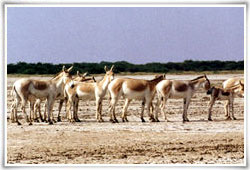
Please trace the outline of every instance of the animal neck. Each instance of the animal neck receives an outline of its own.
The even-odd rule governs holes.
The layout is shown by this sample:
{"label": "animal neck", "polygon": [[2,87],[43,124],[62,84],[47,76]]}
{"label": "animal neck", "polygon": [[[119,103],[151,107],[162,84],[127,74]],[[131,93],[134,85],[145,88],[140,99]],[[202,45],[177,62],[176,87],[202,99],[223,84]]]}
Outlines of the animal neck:
{"label": "animal neck", "polygon": [[103,79],[98,83],[98,87],[99,86],[104,90],[106,90],[108,86],[109,82],[107,76],[105,75]]}
{"label": "animal neck", "polygon": [[150,89],[153,90],[158,83],[162,80],[163,80],[163,76],[162,78],[161,76],[157,78],[152,80],[149,80]]}
{"label": "animal neck", "polygon": [[61,90],[63,89],[65,85],[63,81],[63,77],[61,76],[62,77],[58,77],[60,76],[56,77],[50,80],[51,83],[54,84],[55,84],[57,90],[58,89],[59,91],[63,91]]}
{"label": "animal neck", "polygon": [[195,90],[199,89],[201,85],[204,81],[201,80],[201,79],[197,79],[195,80],[191,80],[191,84],[192,84]]}

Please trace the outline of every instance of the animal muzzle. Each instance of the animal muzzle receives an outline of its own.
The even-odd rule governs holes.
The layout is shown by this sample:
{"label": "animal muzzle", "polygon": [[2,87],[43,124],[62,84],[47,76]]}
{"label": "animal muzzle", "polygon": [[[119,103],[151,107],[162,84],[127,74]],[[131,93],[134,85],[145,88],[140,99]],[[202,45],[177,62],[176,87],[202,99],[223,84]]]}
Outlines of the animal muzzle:
{"label": "animal muzzle", "polygon": [[207,90],[207,95],[208,95],[212,94],[213,88],[211,88]]}

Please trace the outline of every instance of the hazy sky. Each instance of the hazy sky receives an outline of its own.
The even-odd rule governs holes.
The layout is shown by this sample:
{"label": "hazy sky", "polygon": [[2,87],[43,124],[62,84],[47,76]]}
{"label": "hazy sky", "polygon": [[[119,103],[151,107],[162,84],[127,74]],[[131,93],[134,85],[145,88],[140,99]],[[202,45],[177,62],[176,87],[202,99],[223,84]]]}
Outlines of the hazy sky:
{"label": "hazy sky", "polygon": [[15,63],[20,61],[29,62],[69,63],[76,62],[120,61],[123,60],[133,63],[164,62],[170,62],[181,61],[189,59],[196,60],[244,60],[244,7],[128,7],[116,7],[110,8],[98,7],[8,7],[7,14],[7,59],[8,63]]}

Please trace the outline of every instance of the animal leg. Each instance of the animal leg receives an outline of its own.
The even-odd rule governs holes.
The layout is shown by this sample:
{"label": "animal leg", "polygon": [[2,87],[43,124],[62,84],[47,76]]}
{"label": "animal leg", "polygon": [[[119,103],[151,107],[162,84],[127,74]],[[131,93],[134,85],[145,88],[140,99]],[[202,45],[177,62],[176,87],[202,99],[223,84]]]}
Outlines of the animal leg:
{"label": "animal leg", "polygon": [[124,122],[128,122],[127,115],[126,115],[128,107],[128,106],[131,101],[130,99],[126,99],[125,102],[123,109],[122,118],[123,123]]}
{"label": "animal leg", "polygon": [[61,110],[64,102],[63,98],[61,101],[60,99],[58,111],[57,121],[59,122],[63,121],[61,119]]}
{"label": "animal leg", "polygon": [[146,99],[147,110],[149,118],[149,119],[151,122],[155,122],[155,120],[153,114],[150,113],[151,101],[153,100],[149,99]]}
{"label": "animal leg", "polygon": [[51,97],[47,98],[47,107],[48,117],[48,121],[50,125],[53,124],[52,115],[53,117],[52,111],[55,99],[54,97]]}
{"label": "animal leg", "polygon": [[234,115],[233,101],[233,98],[230,103],[231,113],[231,118],[232,120],[236,120],[235,116]]}
{"label": "animal leg", "polygon": [[67,103],[66,114],[69,122],[73,121],[72,120],[71,108],[72,104],[72,100],[70,99],[68,99]]}
{"label": "animal leg", "polygon": [[230,118],[229,113],[229,101],[228,99],[225,103],[224,108],[225,112],[225,116],[227,120],[228,119]]}
{"label": "animal leg", "polygon": [[81,122],[81,121],[78,117],[78,108],[79,104],[79,100],[78,97],[75,101],[75,104],[74,109],[75,107],[74,114],[74,118],[76,122]]}
{"label": "animal leg", "polygon": [[144,113],[145,103],[145,99],[143,99],[141,112],[141,116],[140,114],[141,120],[143,122],[145,122],[144,117]]}
{"label": "animal leg", "polygon": [[183,122],[189,121],[189,119],[187,117],[187,113],[188,107],[190,103],[191,98],[184,98],[184,102],[183,100],[184,105],[183,108],[184,106],[183,115]]}
{"label": "animal leg", "polygon": [[101,117],[100,110],[101,101],[100,97],[97,97],[96,100],[96,118],[98,122],[103,122],[102,115]]}
{"label": "animal leg", "polygon": [[109,112],[110,116],[110,120],[111,122],[115,122],[114,118],[115,119],[116,118],[115,113],[115,106],[118,100],[118,97],[112,97],[110,103]]}
{"label": "animal leg", "polygon": [[208,120],[211,121],[212,121],[212,117],[211,119],[212,113],[212,108],[214,104],[215,100],[214,96],[213,98],[212,96],[210,99],[208,111]]}
{"label": "animal leg", "polygon": [[161,100],[161,107],[160,105],[161,109],[161,113],[165,114],[164,115],[165,120],[168,121],[167,117],[167,113],[165,108],[166,106],[167,98],[166,97],[162,97]]}

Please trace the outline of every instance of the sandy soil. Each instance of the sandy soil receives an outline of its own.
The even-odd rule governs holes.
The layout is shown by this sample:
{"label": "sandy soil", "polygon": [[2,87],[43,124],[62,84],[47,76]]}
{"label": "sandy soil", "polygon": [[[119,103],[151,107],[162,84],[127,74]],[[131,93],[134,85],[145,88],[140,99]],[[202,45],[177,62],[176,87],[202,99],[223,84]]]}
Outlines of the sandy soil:
{"label": "sandy soil", "polygon": [[[145,113],[146,124],[140,121],[141,101],[132,101],[128,110],[128,115],[129,122],[123,124],[120,117],[124,101],[122,98],[118,103],[116,111],[118,119],[121,123],[115,124],[108,122],[109,118],[107,112],[108,102],[105,98],[103,105],[103,113],[105,122],[99,124],[95,120],[95,101],[80,102],[79,116],[82,122],[76,123],[70,123],[65,120],[65,114],[64,107],[62,111],[63,121],[52,125],[45,123],[35,123],[31,127],[21,118],[22,125],[18,126],[8,121],[7,126],[7,163],[10,164],[109,164],[234,164],[239,165],[244,163],[244,100],[241,98],[235,98],[234,109],[237,120],[225,120],[224,115],[224,101],[217,101],[213,108],[213,113],[212,117],[214,121],[207,121],[207,114],[209,98],[204,91],[198,91],[192,99],[188,112],[188,117],[191,122],[182,123],[182,109],[183,103],[182,99],[169,99],[167,103],[167,109],[169,122],[164,121],[163,115],[160,115],[160,122],[156,123],[149,123],[147,114]],[[221,84],[222,81],[230,77],[242,75],[210,75],[209,78],[213,84]],[[10,95],[11,86],[17,78],[8,78],[8,89],[7,116],[8,118],[12,99]],[[197,77],[193,75],[168,75],[168,78],[175,79],[191,79]],[[56,116],[58,108],[58,100],[54,107],[54,116]],[[150,79],[154,76],[135,76]],[[19,112],[20,117],[23,118],[22,112]]]}

